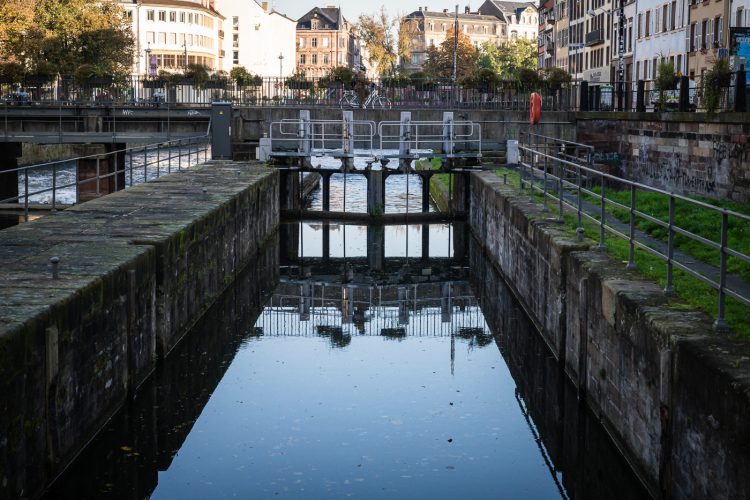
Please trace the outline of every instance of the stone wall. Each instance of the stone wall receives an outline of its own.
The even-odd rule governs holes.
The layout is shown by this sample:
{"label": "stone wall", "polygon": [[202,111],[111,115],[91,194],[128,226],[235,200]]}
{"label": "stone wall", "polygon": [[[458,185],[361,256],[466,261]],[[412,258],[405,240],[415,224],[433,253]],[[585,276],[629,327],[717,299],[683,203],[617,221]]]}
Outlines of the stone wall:
{"label": "stone wall", "polygon": [[538,206],[491,172],[472,174],[470,222],[473,231],[481,238],[486,251],[554,353],[561,366],[653,495],[680,498],[747,498],[750,493],[750,477],[740,472],[750,467],[750,421],[740,416],[750,414],[750,345],[713,333],[709,316],[691,310],[677,299],[667,300],[660,289],[602,253],[588,250],[596,245],[592,242],[577,243]]}
{"label": "stone wall", "polygon": [[577,113],[577,138],[579,142],[596,146],[597,159],[614,163],[620,175],[645,184],[681,194],[746,202],[750,201],[750,123],[747,113],[724,113],[716,115],[701,113]]}
{"label": "stone wall", "polygon": [[[227,287],[273,233],[278,225],[278,176],[271,171],[246,164],[212,163],[107,196],[2,232],[0,244],[0,366],[0,498],[35,497],[61,471],[153,370],[158,357],[166,354]],[[59,279],[52,279],[49,260],[53,255],[60,258]]]}

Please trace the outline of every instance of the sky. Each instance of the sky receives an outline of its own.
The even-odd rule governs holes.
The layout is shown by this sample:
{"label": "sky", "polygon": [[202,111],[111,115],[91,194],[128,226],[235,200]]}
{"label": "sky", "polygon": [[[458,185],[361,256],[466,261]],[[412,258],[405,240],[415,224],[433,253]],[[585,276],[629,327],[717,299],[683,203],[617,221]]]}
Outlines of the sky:
{"label": "sky", "polygon": [[[293,19],[297,19],[316,6],[323,7],[330,5],[341,6],[344,15],[350,22],[356,22],[360,14],[367,13],[373,13],[379,10],[382,4],[390,15],[399,14],[407,14],[418,9],[418,6],[428,6],[430,11],[441,11],[447,8],[451,11],[455,9],[456,1],[446,0],[437,1],[415,0],[408,1],[398,0],[379,0],[374,1],[362,0],[327,0],[273,0],[269,0],[278,12],[282,13]],[[464,0],[458,3],[460,11],[468,4],[473,12],[484,2],[477,0],[468,3]]]}

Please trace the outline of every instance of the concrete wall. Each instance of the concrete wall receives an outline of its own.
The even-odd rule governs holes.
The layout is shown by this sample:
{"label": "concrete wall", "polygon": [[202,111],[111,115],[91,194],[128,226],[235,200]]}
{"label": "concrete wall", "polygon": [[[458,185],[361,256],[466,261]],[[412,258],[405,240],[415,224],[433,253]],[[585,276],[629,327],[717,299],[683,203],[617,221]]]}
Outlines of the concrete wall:
{"label": "concrete wall", "polygon": [[682,194],[703,196],[718,199],[729,199],[739,202],[750,202],[750,122],[746,113],[726,113],[718,114],[694,113],[577,113],[577,129],[578,141],[595,146],[597,153],[610,158],[616,153],[619,158],[619,175],[645,184]]}
{"label": "concrete wall", "polygon": [[678,300],[667,301],[659,287],[626,270],[603,253],[588,250],[593,242],[578,243],[538,205],[530,202],[493,173],[472,174],[470,222],[473,231],[482,238],[488,255],[508,283],[564,369],[653,495],[680,498],[746,498],[750,493],[750,477],[740,472],[750,467],[750,421],[740,415],[750,415],[750,346],[713,333],[709,316],[691,310]]}
{"label": "concrete wall", "polygon": [[[0,366],[0,497],[35,497],[62,470],[154,368],[157,358],[166,354],[253,258],[278,225],[278,176],[273,172],[245,164],[213,163],[70,208],[28,224],[2,231],[0,246]],[[60,256],[60,279],[51,279],[49,258]]]}

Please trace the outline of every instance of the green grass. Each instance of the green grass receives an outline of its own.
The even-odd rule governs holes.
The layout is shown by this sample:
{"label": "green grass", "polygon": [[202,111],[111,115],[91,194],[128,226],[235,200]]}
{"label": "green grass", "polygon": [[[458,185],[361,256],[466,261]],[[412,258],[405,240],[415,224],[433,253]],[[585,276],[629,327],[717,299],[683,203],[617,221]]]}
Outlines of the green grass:
{"label": "green grass", "polygon": [[[721,234],[721,214],[698,206],[682,200],[675,200],[675,226],[715,242],[720,242]],[[700,242],[682,235],[675,235],[674,240],[675,247],[701,261],[718,267],[720,262],[720,252]],[[669,212],[669,199],[656,193],[638,192],[636,196],[636,209],[664,222],[668,222]],[[728,247],[746,255],[750,255],[750,223],[734,217],[728,217]],[[655,238],[667,242],[668,230],[653,222],[636,216],[636,227]],[[699,201],[750,216],[750,206],[730,201],[695,198]],[[728,272],[739,275],[746,281],[750,281],[750,264],[730,256],[727,260]],[[631,195],[629,191],[617,191],[609,189],[604,192],[607,199],[629,206]],[[608,205],[606,211],[625,223],[629,221],[629,212],[620,208]],[[587,202],[598,204],[600,200],[587,195]],[[600,187],[592,190],[600,194]]]}
{"label": "green grass", "polygon": [[[673,286],[679,298],[715,318],[718,306],[718,291],[678,269],[673,269]],[[750,308],[727,296],[726,301],[725,318],[738,338],[750,339]],[[657,283],[662,287],[666,287],[666,262],[643,251],[635,251],[635,261],[639,273],[648,279]],[[704,217],[686,210],[678,215],[677,209],[675,213],[678,224],[687,229],[708,238],[719,230],[708,225],[715,220],[711,217]],[[608,254],[626,266],[629,255],[629,243],[625,240],[606,234],[605,241]],[[730,239],[730,246],[747,254],[748,247],[743,252],[741,245],[748,245],[750,227],[732,227],[729,234],[733,235],[735,243]],[[654,201],[650,193],[644,197],[642,205],[637,197],[636,205],[643,212],[653,216],[664,209],[658,200]],[[508,185],[518,188],[520,184],[519,174],[514,170],[502,168],[494,172],[500,176],[507,174]],[[583,224],[586,236],[598,241],[599,225],[584,220]],[[564,218],[568,233],[574,237],[578,219],[573,213],[565,213]],[[750,208],[746,206],[737,207],[736,203],[714,201],[712,204],[747,214]],[[630,193],[608,191],[607,196],[611,193],[624,198],[612,198],[621,203],[625,200],[629,205]],[[534,197],[541,202],[542,195],[535,192]],[[679,307],[679,301],[669,302],[674,307]],[[629,220],[629,214],[625,212],[626,220]],[[720,227],[720,219],[716,225]]]}

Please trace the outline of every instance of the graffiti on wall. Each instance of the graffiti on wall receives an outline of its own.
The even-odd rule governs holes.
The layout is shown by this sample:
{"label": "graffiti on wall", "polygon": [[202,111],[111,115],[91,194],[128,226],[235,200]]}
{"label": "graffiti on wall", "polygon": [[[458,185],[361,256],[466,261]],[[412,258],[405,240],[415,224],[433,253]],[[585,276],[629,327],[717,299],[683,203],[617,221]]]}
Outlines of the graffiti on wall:
{"label": "graffiti on wall", "polygon": [[655,185],[668,190],[692,194],[697,194],[709,196],[717,196],[716,172],[712,159],[706,158],[706,163],[696,164],[687,160],[686,155],[675,154],[665,155],[652,151],[648,144],[643,142],[638,145],[640,154],[631,163],[631,171],[634,179],[650,185]]}

